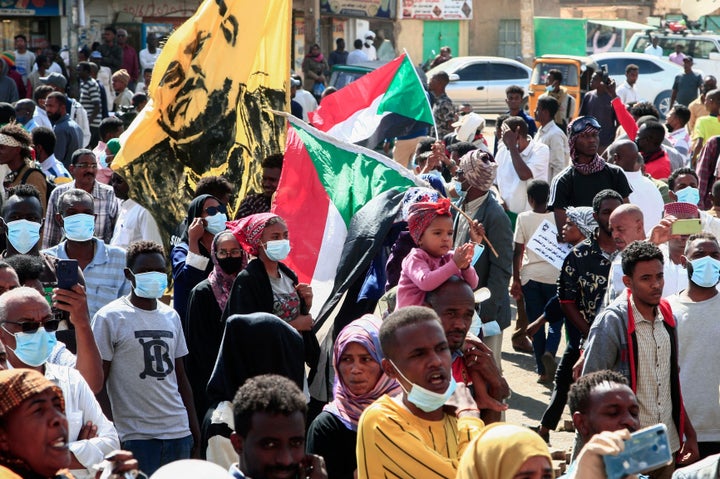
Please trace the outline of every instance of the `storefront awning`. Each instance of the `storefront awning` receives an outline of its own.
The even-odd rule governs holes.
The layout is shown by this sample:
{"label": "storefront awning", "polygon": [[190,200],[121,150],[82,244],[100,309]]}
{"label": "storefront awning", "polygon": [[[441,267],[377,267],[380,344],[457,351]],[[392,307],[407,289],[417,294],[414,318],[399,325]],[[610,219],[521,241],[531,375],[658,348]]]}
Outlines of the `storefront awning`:
{"label": "storefront awning", "polygon": [[594,23],[609,27],[613,27],[620,30],[656,30],[656,27],[626,20],[590,20],[589,18],[588,23]]}

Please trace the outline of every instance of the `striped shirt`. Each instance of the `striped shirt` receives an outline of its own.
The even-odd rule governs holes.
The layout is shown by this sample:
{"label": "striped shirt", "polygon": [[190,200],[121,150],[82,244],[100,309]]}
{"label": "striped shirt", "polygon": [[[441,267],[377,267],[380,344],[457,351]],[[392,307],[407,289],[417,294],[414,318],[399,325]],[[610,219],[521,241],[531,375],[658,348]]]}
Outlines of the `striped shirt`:
{"label": "striped shirt", "polygon": [[[124,276],[124,269],[126,265],[126,257],[125,250],[114,246],[106,245],[98,239],[94,237],[95,247],[95,254],[92,260],[83,270],[87,295],[87,300],[90,317],[93,318],[96,312],[105,305],[129,293],[131,289],[131,285]],[[66,241],[41,252],[62,259],[69,259],[66,250]]]}
{"label": "striped shirt", "polygon": [[663,323],[663,317],[658,307],[656,311],[654,321],[647,321],[638,310],[631,297],[638,351],[637,388],[636,394],[640,408],[640,423],[643,428],[663,422],[667,427],[671,450],[675,453],[680,447],[679,437],[673,418],[673,408],[671,392],[671,338]]}
{"label": "striped shirt", "polygon": [[[119,209],[119,203],[111,187],[95,180],[92,193],[94,200],[95,228],[95,237],[109,243],[112,237]],[[48,202],[43,235],[43,247],[48,248],[57,245],[63,237],[62,229],[55,220],[55,213],[59,211],[58,204],[60,196],[69,189],[76,188],[74,181],[56,186],[52,192]]]}
{"label": "striped shirt", "polygon": [[456,477],[458,462],[467,446],[485,424],[478,418],[470,417],[457,418],[446,414],[441,421],[428,421],[417,417],[395,399],[384,395],[365,410],[359,420],[357,444],[358,479],[382,478],[431,479],[452,479]]}
{"label": "striped shirt", "polygon": [[[86,110],[91,127],[99,127],[102,118],[100,90],[97,81],[90,77],[87,81],[80,81],[80,102],[84,109]],[[97,113],[93,119],[92,113],[95,109],[97,107]]]}

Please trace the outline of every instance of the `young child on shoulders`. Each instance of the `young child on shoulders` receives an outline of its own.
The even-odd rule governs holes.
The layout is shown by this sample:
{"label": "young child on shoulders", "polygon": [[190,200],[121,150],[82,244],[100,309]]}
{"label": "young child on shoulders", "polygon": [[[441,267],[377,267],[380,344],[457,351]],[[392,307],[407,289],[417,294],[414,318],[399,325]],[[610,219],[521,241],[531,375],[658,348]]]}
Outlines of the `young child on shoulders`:
{"label": "young child on shoulders", "polygon": [[[413,249],[402,262],[402,268],[397,291],[397,309],[412,305],[423,305],[426,292],[434,290],[452,276],[462,277],[474,290],[478,284],[478,276],[471,264],[473,259],[474,243],[466,243],[453,251],[453,222],[450,210],[450,201],[443,197],[437,203],[423,202],[414,204],[410,207],[408,219],[408,231],[418,247]],[[471,237],[474,242],[479,242],[482,238],[476,227],[471,229]]]}

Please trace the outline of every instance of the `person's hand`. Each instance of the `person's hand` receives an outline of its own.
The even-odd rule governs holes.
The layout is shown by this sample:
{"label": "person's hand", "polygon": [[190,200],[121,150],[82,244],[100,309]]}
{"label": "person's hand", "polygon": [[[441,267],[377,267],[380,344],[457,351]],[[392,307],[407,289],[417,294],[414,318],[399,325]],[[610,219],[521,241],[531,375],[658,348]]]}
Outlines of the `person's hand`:
{"label": "person's hand", "polygon": [[603,456],[610,455],[617,455],[624,450],[624,441],[630,438],[630,434],[628,429],[616,431],[604,431],[594,435],[581,450],[577,460],[575,472],[572,478],[593,479],[606,479],[605,467],[604,465]]}
{"label": "person's hand", "polygon": [[617,85],[615,81],[611,79],[606,86],[611,99],[613,99],[617,96],[616,91]]}
{"label": "person's hand", "polygon": [[189,245],[196,246],[204,234],[205,232],[205,220],[197,216],[191,223],[188,227],[188,237]]}
{"label": "person's hand", "polygon": [[677,219],[675,216],[669,215],[661,219],[659,223],[652,228],[649,237],[650,242],[657,245],[665,243],[673,238],[672,231],[672,225]]}
{"label": "person's hand", "polygon": [[474,245],[471,243],[466,243],[456,248],[453,254],[453,260],[458,268],[462,270],[466,269],[469,267],[472,260],[474,249]]}
{"label": "person's hand", "polygon": [[514,130],[507,129],[502,135],[502,140],[508,150],[517,149],[517,143],[519,136],[518,130],[512,131]]}
{"label": "person's hand", "polygon": [[480,244],[484,241],[486,234],[484,226],[476,220],[471,224],[470,223],[469,234],[472,242]]}
{"label": "person's hand", "polygon": [[581,377],[584,364],[584,355],[580,355],[582,356],[577,360],[572,369],[572,376],[574,381],[576,381]]}
{"label": "person's hand", "polygon": [[466,385],[463,383],[458,383],[456,389],[447,401],[443,409],[449,414],[459,417],[467,415],[475,417],[479,417],[479,410],[475,401]]}
{"label": "person's hand", "polygon": [[293,320],[288,323],[289,325],[293,327],[298,331],[311,331],[313,324],[313,320],[311,315],[307,314],[308,315],[299,315]]}
{"label": "person's hand", "polygon": [[97,426],[90,421],[87,421],[81,428],[77,440],[88,440],[97,437]]}
{"label": "person's hand", "polygon": [[547,321],[544,315],[542,315],[534,321],[527,326],[526,331],[526,335],[531,338],[539,331],[543,328]]}
{"label": "person's hand", "polygon": [[683,443],[681,448],[677,454],[677,463],[681,465],[687,465],[695,462],[700,459],[699,449],[696,438],[692,437],[686,437],[686,439]]}
{"label": "person's hand", "polygon": [[510,290],[510,294],[513,298],[517,300],[523,296],[522,291],[521,283],[519,279],[513,279]]}
{"label": "person's hand", "polygon": [[70,321],[77,328],[86,327],[90,327],[90,319],[85,288],[78,283],[69,290],[57,288],[53,288],[53,306],[59,310],[68,312]]}
{"label": "person's hand", "polygon": [[324,458],[315,454],[306,454],[300,463],[299,478],[302,479],[327,479],[328,477]]}
{"label": "person's hand", "polygon": [[139,466],[138,462],[134,457],[132,452],[123,450],[116,450],[105,456],[105,467],[99,470],[96,474],[95,478],[98,479],[102,476],[105,468],[110,467],[112,476],[113,475],[121,476],[127,472],[139,471]]}
{"label": "person's hand", "polygon": [[500,400],[507,398],[510,394],[510,389],[508,384],[501,372],[494,359],[493,351],[478,338],[469,333],[466,337],[463,347],[463,354],[465,361],[466,368],[471,375],[477,374],[489,388],[489,394],[494,398]]}
{"label": "person's hand", "polygon": [[312,307],[313,295],[312,287],[308,284],[304,283],[299,283],[295,288],[298,294],[302,299],[305,303],[306,307],[308,310]]}

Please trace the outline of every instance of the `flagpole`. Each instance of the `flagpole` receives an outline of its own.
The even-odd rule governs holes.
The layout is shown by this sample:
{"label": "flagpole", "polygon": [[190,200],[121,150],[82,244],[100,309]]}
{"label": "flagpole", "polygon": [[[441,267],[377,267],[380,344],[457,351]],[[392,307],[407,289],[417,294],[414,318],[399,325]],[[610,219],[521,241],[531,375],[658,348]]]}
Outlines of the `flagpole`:
{"label": "flagpole", "polygon": [[[435,122],[435,118],[433,114],[433,127],[435,131],[436,135],[436,141],[439,141],[439,136],[437,127]],[[419,76],[416,68],[413,68],[413,70],[420,83],[426,89],[427,87],[422,81]],[[403,51],[413,67],[415,67],[407,50],[404,47]],[[432,106],[429,99],[427,89],[425,97],[428,106],[432,112]]]}

